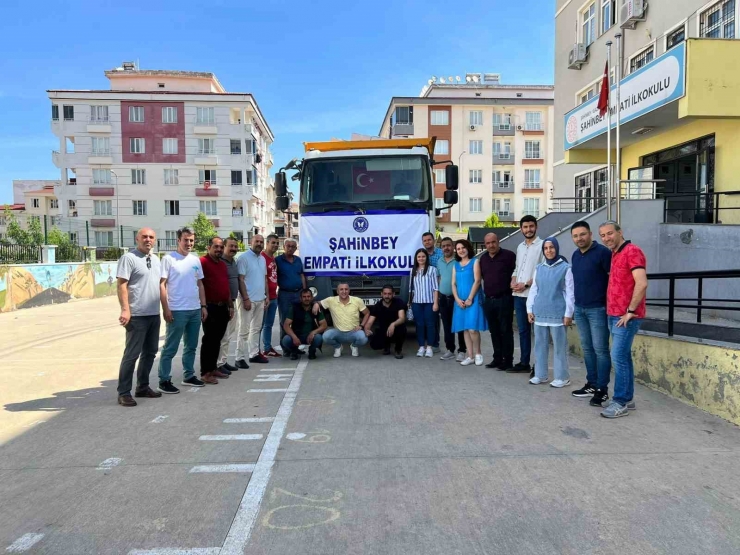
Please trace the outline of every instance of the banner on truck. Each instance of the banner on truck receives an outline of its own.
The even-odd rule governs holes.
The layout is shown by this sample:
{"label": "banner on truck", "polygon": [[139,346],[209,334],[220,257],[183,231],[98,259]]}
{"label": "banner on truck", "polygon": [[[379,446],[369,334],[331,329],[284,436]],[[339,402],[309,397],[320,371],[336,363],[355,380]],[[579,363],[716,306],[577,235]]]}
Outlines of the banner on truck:
{"label": "banner on truck", "polygon": [[300,251],[306,275],[320,276],[324,275],[341,276],[364,275],[408,275],[411,269],[415,251],[422,247],[421,235],[429,230],[429,214],[422,210],[407,210],[403,211],[371,211],[364,214],[356,213],[338,213],[300,214]]}

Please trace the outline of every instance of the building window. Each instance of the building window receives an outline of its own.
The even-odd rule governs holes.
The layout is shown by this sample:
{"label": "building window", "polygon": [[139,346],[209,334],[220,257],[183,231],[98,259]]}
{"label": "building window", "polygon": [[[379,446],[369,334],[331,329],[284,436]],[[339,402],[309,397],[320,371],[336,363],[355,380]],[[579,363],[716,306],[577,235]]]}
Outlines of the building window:
{"label": "building window", "polygon": [[141,154],[145,153],[145,138],[130,138],[130,154]]}
{"label": "building window", "polygon": [[78,236],[76,232],[69,232],[68,235],[71,243],[75,245],[78,245]]}
{"label": "building window", "polygon": [[719,38],[730,39],[735,38],[735,0],[725,0],[717,3],[707,10],[700,14],[700,36],[704,38]]}
{"label": "building window", "polygon": [[232,170],[231,173],[231,184],[234,185],[241,185],[243,184],[242,179],[242,171],[240,170]]}
{"label": "building window", "polygon": [[199,184],[202,186],[208,183],[209,186],[217,184],[216,174],[216,170],[208,170],[200,169],[199,172]]}
{"label": "building window", "polygon": [[435,142],[434,154],[449,154],[449,140],[439,140]]}
{"label": "building window", "polygon": [[164,169],[164,185],[179,185],[179,170],[175,169]]}
{"label": "building window", "polygon": [[108,200],[94,200],[94,216],[112,216],[112,201]]}
{"label": "building window", "polygon": [[413,107],[407,106],[400,106],[395,108],[395,125],[409,125],[413,124]]}
{"label": "building window", "polygon": [[108,123],[109,119],[108,106],[102,105],[90,105],[90,122],[93,123],[97,122],[102,123]]}
{"label": "building window", "polygon": [[169,230],[165,231],[165,240],[168,245],[175,245],[177,241],[176,231],[172,230]]}
{"label": "building window", "polygon": [[113,240],[113,231],[95,231],[94,233],[96,246],[101,247],[111,247],[114,245]]}
{"label": "building window", "polygon": [[435,209],[439,209],[440,211],[440,215],[445,214],[449,212],[449,208],[446,208],[447,206],[442,198],[435,198]]}
{"label": "building window", "polygon": [[540,145],[540,141],[525,141],[525,159],[541,159]]}
{"label": "building window", "polygon": [[630,59],[630,73],[635,72],[649,63],[654,59],[654,45],[652,45],[647,48]]}
{"label": "building window", "polygon": [[59,119],[59,106],[55,104],[52,104],[51,108],[52,112],[52,120],[54,121],[58,121]]}
{"label": "building window", "polygon": [[616,8],[616,0],[602,0],[601,9],[601,30],[602,34],[609,30],[614,23],[614,20]]}
{"label": "building window", "polygon": [[208,155],[215,154],[215,140],[210,138],[198,138],[198,154],[203,155]]}
{"label": "building window", "polygon": [[500,217],[511,217],[511,199],[493,199],[493,211]]}
{"label": "building window", "polygon": [[513,187],[513,182],[510,171],[505,171],[495,170],[492,174],[493,185],[498,188],[502,188],[507,189]]}
{"label": "building window", "polygon": [[93,169],[93,184],[111,184],[111,170],[107,169]]}
{"label": "building window", "polygon": [[180,216],[180,211],[179,200],[165,200],[165,215],[170,216]]}
{"label": "building window", "polygon": [[446,170],[444,169],[434,169],[434,174],[435,184],[446,184]]}
{"label": "building window", "polygon": [[482,126],[483,124],[483,111],[471,111],[469,114],[469,125]]}
{"label": "building window", "polygon": [[483,140],[470,140],[469,143],[469,154],[483,154]]}
{"label": "building window", "polygon": [[92,137],[92,149],[91,154],[94,156],[110,156],[110,137]]}
{"label": "building window", "polygon": [[163,154],[170,155],[174,155],[178,154],[178,138],[163,138]]}
{"label": "building window", "polygon": [[511,143],[509,142],[501,143],[497,142],[493,144],[493,151],[494,157],[501,159],[511,159]]}
{"label": "building window", "polygon": [[449,125],[449,111],[438,111],[432,110],[430,113],[430,125]]}
{"label": "building window", "polygon": [[208,216],[217,216],[217,201],[213,200],[207,201],[200,201],[199,206],[200,212],[201,212]]}
{"label": "building window", "polygon": [[526,112],[525,117],[525,130],[530,131],[541,131],[542,127],[541,116],[542,116],[541,112]]}
{"label": "building window", "polygon": [[177,118],[177,111],[176,107],[162,107],[162,123],[177,123],[178,119]]}
{"label": "building window", "polygon": [[53,209],[58,209],[59,205],[58,204],[58,199],[50,199],[50,208]]}
{"label": "building window", "polygon": [[65,121],[74,121],[74,106],[68,105],[63,105],[63,116]]}
{"label": "building window", "polygon": [[493,116],[493,120],[494,128],[500,130],[511,130],[511,114],[505,114],[495,113]]}
{"label": "building window", "polygon": [[472,213],[477,213],[482,212],[482,198],[470,198],[469,201],[469,211]]}
{"label": "building window", "polygon": [[537,169],[525,169],[525,178],[524,189],[541,189],[541,184],[540,180],[541,170]]}
{"label": "building window", "polygon": [[685,25],[681,25],[680,27],[669,33],[666,37],[666,51],[672,48],[685,41]]}
{"label": "building window", "polygon": [[142,185],[146,184],[146,170],[142,169],[131,169],[131,181],[132,185]]}
{"label": "building window", "polygon": [[144,122],[144,106],[129,106],[129,122],[135,122],[137,123]]}
{"label": "building window", "polygon": [[246,148],[245,153],[248,154],[255,154],[257,151],[257,145],[256,141],[248,139],[245,142],[245,146]]}
{"label": "building window", "polygon": [[594,94],[594,89],[593,85],[591,86],[590,86],[588,90],[585,90],[578,93],[579,104],[583,104],[593,98],[595,93]]}
{"label": "building window", "polygon": [[241,139],[231,139],[230,142],[230,151],[232,155],[241,155],[242,144]]}
{"label": "building window", "polygon": [[482,183],[482,170],[469,170],[469,182],[472,183]]}
{"label": "building window", "polygon": [[32,198],[32,207],[35,208],[40,208],[40,199],[38,198]]}
{"label": "building window", "polygon": [[575,207],[575,211],[580,212],[591,212],[598,209],[606,204],[606,196],[608,176],[607,168],[604,167],[598,170],[577,176],[575,179],[575,190],[576,196]]}
{"label": "building window", "polygon": [[132,202],[133,216],[147,216],[147,200],[133,200]]}
{"label": "building window", "polygon": [[215,116],[213,107],[197,107],[196,118],[196,124],[201,125],[215,125]]}
{"label": "building window", "polygon": [[582,41],[585,46],[588,46],[594,42],[596,33],[596,8],[595,3],[591,3],[585,10],[581,12],[581,17]]}
{"label": "building window", "polygon": [[76,210],[76,200],[70,200],[72,199],[68,200],[68,209],[71,210]]}
{"label": "building window", "polygon": [[540,218],[540,198],[523,198],[524,202],[523,215],[531,215],[536,218]]}
{"label": "building window", "polygon": [[245,172],[246,181],[245,185],[255,185],[256,183],[256,173],[254,169],[250,170],[249,170]]}

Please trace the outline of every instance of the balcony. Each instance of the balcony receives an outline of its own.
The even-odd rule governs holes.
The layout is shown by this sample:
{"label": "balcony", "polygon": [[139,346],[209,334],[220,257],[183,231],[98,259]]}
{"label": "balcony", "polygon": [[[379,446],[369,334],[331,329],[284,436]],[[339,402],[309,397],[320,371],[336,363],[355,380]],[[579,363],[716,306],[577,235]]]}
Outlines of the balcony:
{"label": "balcony", "polygon": [[392,137],[401,136],[410,136],[414,135],[414,123],[398,123],[392,126]]}
{"label": "balcony", "polygon": [[107,227],[105,228],[115,227],[115,219],[111,217],[111,218],[92,217],[90,222],[91,227]]}
{"label": "balcony", "polygon": [[89,196],[104,196],[102,197],[114,196],[115,192],[114,187],[108,186],[95,185],[89,188]]}
{"label": "balcony", "polygon": [[525,182],[524,186],[522,190],[525,193],[542,193],[543,189],[540,182]]}
{"label": "balcony", "polygon": [[112,157],[110,149],[100,149],[98,150],[93,150],[88,158],[88,163],[92,165],[95,164],[104,164],[109,165],[113,163]]}
{"label": "balcony", "polygon": [[493,158],[493,165],[515,165],[515,157],[514,153],[497,153],[499,154],[494,153]]}
{"label": "balcony", "polygon": [[108,117],[89,117],[87,124],[87,131],[90,133],[111,133],[112,127],[110,121]]}
{"label": "balcony", "polygon": [[232,197],[243,198],[249,200],[253,197],[254,193],[254,186],[250,184],[236,183],[231,183],[231,193]]}
{"label": "balcony", "polygon": [[493,181],[493,185],[492,190],[493,193],[514,193],[514,181],[512,180],[510,181]]}
{"label": "balcony", "polygon": [[510,123],[508,124],[493,124],[493,136],[515,136],[515,127]]}
{"label": "balcony", "polygon": [[523,164],[532,165],[536,165],[545,163],[539,151],[532,152],[526,153],[522,161]]}
{"label": "balcony", "polygon": [[193,128],[193,134],[200,134],[215,135],[219,132],[215,121],[197,121]]}
{"label": "balcony", "polygon": [[244,214],[244,213],[243,209],[239,208],[233,208],[232,211],[232,218],[243,218]]}
{"label": "balcony", "polygon": [[523,130],[524,135],[544,135],[544,127],[542,123],[531,122],[524,125]]}
{"label": "balcony", "polygon": [[499,219],[499,221],[516,221],[515,217],[514,212],[510,211],[495,211],[494,213],[496,214]]}
{"label": "balcony", "polygon": [[207,182],[209,181],[203,181],[205,182],[200,182],[200,186],[195,188],[195,197],[219,197],[219,188],[215,186],[215,181]]}
{"label": "balcony", "polygon": [[72,152],[64,153],[54,150],[52,153],[52,161],[56,167],[61,169],[68,168],[76,168],[88,164],[88,155],[85,154]]}

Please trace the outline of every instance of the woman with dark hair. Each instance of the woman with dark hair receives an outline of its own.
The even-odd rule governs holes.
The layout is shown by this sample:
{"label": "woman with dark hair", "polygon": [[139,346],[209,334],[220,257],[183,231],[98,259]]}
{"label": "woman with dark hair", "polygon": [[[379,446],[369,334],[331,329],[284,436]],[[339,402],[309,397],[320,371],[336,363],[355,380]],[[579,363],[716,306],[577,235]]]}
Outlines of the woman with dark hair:
{"label": "woman with dark hair", "polygon": [[452,290],[456,303],[453,314],[452,329],[453,333],[462,331],[464,333],[467,356],[460,364],[464,366],[474,364],[479,366],[484,365],[480,347],[481,341],[480,332],[489,330],[482,308],[481,291],[481,276],[479,260],[473,258],[474,252],[471,243],[466,240],[458,240],[455,244],[456,257],[457,261],[453,267],[452,276]]}
{"label": "woman with dark hair", "polygon": [[421,248],[415,253],[410,282],[410,293],[409,297],[416,327],[417,340],[419,347],[416,357],[433,357],[433,350],[434,337],[436,330],[436,314],[438,310],[438,278],[437,269],[430,264],[429,255],[425,249]]}

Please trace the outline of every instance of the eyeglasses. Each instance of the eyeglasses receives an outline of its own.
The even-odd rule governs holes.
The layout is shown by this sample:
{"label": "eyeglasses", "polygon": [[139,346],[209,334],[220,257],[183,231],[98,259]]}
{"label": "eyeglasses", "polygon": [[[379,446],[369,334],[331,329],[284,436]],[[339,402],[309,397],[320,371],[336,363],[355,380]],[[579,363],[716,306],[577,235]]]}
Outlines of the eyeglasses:
{"label": "eyeglasses", "polygon": [[146,257],[146,261],[147,267],[150,271],[151,269],[151,255],[147,255]]}

